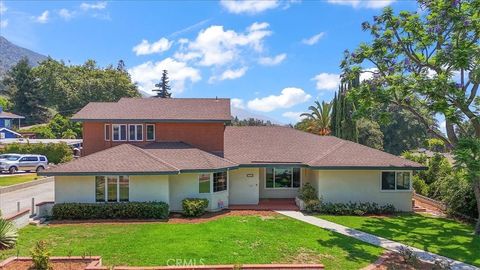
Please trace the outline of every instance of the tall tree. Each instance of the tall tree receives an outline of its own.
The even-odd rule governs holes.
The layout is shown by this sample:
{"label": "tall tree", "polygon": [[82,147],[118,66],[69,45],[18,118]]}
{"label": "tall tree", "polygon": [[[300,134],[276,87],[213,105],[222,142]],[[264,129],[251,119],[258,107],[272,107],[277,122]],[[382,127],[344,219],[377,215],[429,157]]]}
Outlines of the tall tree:
{"label": "tall tree", "polygon": [[171,89],[170,85],[169,84],[168,72],[167,70],[163,70],[161,81],[157,84],[155,84],[156,89],[151,90],[158,93],[157,94],[155,97],[162,98],[171,98],[171,93],[169,92]]}
{"label": "tall tree", "polygon": [[38,80],[35,77],[29,64],[28,59],[25,58],[20,61],[8,72],[6,77],[4,80],[6,87],[7,94],[10,96],[10,100],[13,104],[13,112],[26,117],[25,122],[32,124],[46,122],[49,117],[49,111],[45,106],[46,98],[43,94],[40,89]]}
{"label": "tall tree", "polygon": [[[461,121],[468,121],[473,127],[475,140],[480,140],[480,100],[477,94],[480,83],[480,0],[418,0],[423,12],[402,11],[397,16],[391,8],[386,8],[380,16],[375,16],[372,22],[363,22],[362,27],[372,35],[372,42],[362,43],[352,54],[347,51],[341,65],[345,78],[355,78],[360,73],[373,65],[373,79],[357,88],[355,96],[361,111],[373,111],[386,104],[394,105],[413,114],[425,127],[434,136],[444,141],[447,147],[453,148],[458,141],[456,129],[461,129]],[[444,114],[446,121],[447,135],[442,134],[428,118],[434,114]],[[480,176],[475,174],[472,178],[472,185],[475,191],[478,209],[480,210]],[[480,218],[476,226],[476,233],[480,235]],[[368,63],[367,67],[361,66]]]}
{"label": "tall tree", "polygon": [[349,90],[359,85],[359,79],[358,77],[352,80],[342,82],[339,88],[338,94],[336,94],[332,102],[333,110],[331,128],[332,126],[332,134],[337,137],[355,142],[359,141],[358,140],[358,132],[356,124],[354,117],[355,106],[353,101],[347,97]]}
{"label": "tall tree", "polygon": [[307,117],[308,121],[308,131],[323,136],[331,134],[330,126],[331,128],[331,111],[332,105],[324,101],[321,103],[315,100],[315,106],[309,106],[310,113],[302,113],[301,116]]}

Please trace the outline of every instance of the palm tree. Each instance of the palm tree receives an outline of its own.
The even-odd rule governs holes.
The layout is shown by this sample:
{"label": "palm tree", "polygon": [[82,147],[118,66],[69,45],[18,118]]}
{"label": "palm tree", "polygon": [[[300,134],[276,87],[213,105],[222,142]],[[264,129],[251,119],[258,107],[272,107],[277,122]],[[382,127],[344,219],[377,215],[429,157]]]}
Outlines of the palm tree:
{"label": "palm tree", "polygon": [[330,129],[331,115],[332,104],[324,101],[323,100],[321,104],[317,101],[315,101],[315,106],[309,106],[310,113],[302,113],[301,116],[306,116],[309,121],[309,131],[314,133],[318,133],[319,135],[324,136],[329,135],[331,131]]}

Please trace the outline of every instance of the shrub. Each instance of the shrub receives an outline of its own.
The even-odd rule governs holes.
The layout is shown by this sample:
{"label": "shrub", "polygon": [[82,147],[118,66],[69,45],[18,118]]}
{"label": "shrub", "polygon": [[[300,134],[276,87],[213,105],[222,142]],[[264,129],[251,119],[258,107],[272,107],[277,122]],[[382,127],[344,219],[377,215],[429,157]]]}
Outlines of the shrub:
{"label": "shrub", "polygon": [[420,263],[418,256],[412,249],[408,248],[402,246],[399,250],[399,252],[403,259],[406,264],[412,266],[416,269],[419,265]]}
{"label": "shrub", "polygon": [[34,247],[31,251],[31,253],[33,264],[33,269],[38,270],[49,270],[53,269],[51,264],[50,261],[50,253],[48,249],[46,241],[41,240],[37,242],[36,243]]}
{"label": "shrub", "polygon": [[356,203],[348,202],[350,203],[321,203],[319,210],[319,212],[327,214],[338,215],[359,215],[359,216],[371,214],[391,214],[396,211],[394,206],[390,204],[380,206],[376,203],[364,202]]}
{"label": "shrub", "polygon": [[299,191],[299,199],[303,200],[305,202],[312,200],[318,200],[317,193],[314,187],[309,183],[305,183],[301,189]]}
{"label": "shrub", "polygon": [[317,199],[312,199],[310,200],[304,201],[305,203],[305,210],[308,212],[314,212],[319,211],[319,210],[321,206],[321,201]]}
{"label": "shrub", "polygon": [[425,183],[426,182],[417,175],[414,175],[413,178],[413,187],[416,193],[424,196],[428,196],[429,192],[429,186]]}
{"label": "shrub", "polygon": [[45,155],[50,162],[55,164],[60,163],[67,162],[73,159],[73,152],[71,148],[67,144],[63,143],[51,143],[45,144],[41,143],[37,144],[23,144],[13,143],[5,146],[0,152],[3,153],[33,154]]}
{"label": "shrub", "polygon": [[18,236],[17,230],[11,221],[9,221],[3,218],[0,218],[0,247],[1,249],[8,248],[12,248],[16,243]]}
{"label": "shrub", "polygon": [[206,209],[208,205],[208,200],[206,199],[192,198],[187,198],[183,200],[182,201],[182,206],[184,215],[188,217],[198,217],[204,214]]}
{"label": "shrub", "polygon": [[53,215],[53,219],[61,220],[64,219],[132,219],[167,219],[169,212],[168,208],[169,208],[168,204],[161,202],[126,202],[124,203],[67,203],[55,204],[52,209]]}

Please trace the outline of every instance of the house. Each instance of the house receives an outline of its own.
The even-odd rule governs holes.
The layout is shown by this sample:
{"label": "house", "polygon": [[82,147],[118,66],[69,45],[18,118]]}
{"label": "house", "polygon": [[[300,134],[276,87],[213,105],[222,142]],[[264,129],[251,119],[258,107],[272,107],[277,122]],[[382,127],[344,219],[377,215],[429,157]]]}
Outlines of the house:
{"label": "house", "polygon": [[15,124],[16,120],[18,120],[18,125],[16,126],[20,127],[20,123],[21,119],[23,119],[26,117],[21,116],[8,112],[3,111],[3,109],[0,105],[0,139],[5,139],[16,138],[21,137],[21,134],[12,130]]}
{"label": "house", "polygon": [[205,198],[209,200],[208,210],[214,211],[234,205],[258,204],[261,199],[276,198],[296,198],[301,186],[308,182],[314,186],[325,202],[375,202],[381,205],[392,204],[400,211],[412,211],[412,170],[425,169],[418,163],[352,142],[329,136],[319,136],[286,127],[236,127],[227,125],[231,119],[229,99],[206,99],[202,98],[168,99],[124,98],[117,102],[90,103],[71,118],[83,122],[83,148],[85,156],[70,162],[46,170],[41,174],[55,177],[55,203],[72,202],[86,203],[101,202],[147,201],[161,201],[169,203],[171,211],[180,211],[183,198]]}

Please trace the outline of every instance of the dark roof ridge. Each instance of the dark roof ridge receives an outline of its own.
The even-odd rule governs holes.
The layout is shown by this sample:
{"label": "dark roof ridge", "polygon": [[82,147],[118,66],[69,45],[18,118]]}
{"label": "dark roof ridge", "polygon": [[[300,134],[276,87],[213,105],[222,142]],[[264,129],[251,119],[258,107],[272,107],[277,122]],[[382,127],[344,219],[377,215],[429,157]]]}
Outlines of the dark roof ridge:
{"label": "dark roof ridge", "polygon": [[180,172],[180,169],[165,161],[152,154],[145,150],[137,146],[134,146],[132,145],[136,150],[142,153],[147,155],[152,158]]}

